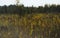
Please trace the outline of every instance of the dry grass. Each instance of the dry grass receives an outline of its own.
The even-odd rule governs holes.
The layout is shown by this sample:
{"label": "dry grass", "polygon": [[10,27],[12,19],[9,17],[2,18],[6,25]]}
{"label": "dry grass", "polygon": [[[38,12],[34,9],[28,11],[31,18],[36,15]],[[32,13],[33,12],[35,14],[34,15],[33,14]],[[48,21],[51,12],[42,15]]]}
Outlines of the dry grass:
{"label": "dry grass", "polygon": [[60,30],[60,14],[45,14],[39,13],[41,14],[30,14],[23,16],[20,17],[20,16],[16,14],[14,15],[15,14],[10,15],[8,14],[9,15],[3,14],[5,15],[0,15],[0,38],[60,38],[60,32],[59,34]]}

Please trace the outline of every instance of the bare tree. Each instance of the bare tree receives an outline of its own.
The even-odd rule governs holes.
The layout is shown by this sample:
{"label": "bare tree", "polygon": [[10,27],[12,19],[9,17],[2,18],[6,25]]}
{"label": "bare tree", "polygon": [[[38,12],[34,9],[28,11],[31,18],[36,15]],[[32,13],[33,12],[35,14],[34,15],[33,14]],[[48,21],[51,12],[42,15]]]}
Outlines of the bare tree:
{"label": "bare tree", "polygon": [[19,1],[19,0],[16,0],[16,4],[18,7]]}

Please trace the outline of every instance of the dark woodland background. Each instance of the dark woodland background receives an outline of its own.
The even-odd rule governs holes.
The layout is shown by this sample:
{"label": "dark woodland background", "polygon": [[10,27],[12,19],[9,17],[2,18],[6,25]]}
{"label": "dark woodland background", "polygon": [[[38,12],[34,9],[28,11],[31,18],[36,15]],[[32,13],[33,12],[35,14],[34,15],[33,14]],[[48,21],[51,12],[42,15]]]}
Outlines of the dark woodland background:
{"label": "dark woodland background", "polygon": [[31,6],[33,7],[24,7],[24,5],[17,6],[15,5],[5,6],[7,5],[3,6],[0,6],[0,14],[18,14],[22,15],[26,14],[39,13],[60,13],[60,5],[53,5],[55,4],[52,5],[48,6],[50,5],[46,5],[43,7],[44,6],[35,7]]}

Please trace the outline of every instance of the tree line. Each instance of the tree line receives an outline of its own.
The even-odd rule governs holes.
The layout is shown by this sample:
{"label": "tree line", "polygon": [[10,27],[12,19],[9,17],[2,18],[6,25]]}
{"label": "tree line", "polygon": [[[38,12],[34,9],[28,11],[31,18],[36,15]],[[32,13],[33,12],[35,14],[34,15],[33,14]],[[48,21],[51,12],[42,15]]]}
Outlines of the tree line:
{"label": "tree line", "polygon": [[18,5],[20,6],[12,5],[8,6],[4,5],[5,6],[0,6],[0,14],[20,14],[21,15],[26,14],[39,13],[60,13],[60,5],[53,5],[55,4],[52,5],[48,6],[50,5],[46,5],[43,7],[44,6],[35,7],[31,6],[33,7],[24,7],[24,5]]}

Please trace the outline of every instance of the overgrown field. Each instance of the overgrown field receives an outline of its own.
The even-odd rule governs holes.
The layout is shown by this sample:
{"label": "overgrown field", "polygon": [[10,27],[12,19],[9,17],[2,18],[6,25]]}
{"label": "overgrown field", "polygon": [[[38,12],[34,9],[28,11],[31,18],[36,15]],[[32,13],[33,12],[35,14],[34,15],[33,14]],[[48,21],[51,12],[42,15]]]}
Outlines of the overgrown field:
{"label": "overgrown field", "polygon": [[44,13],[41,13],[37,14],[29,14],[22,16],[20,16],[16,14],[1,14],[0,17],[0,38],[60,38],[60,14],[54,14],[50,13],[46,14]]}

